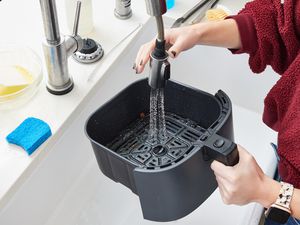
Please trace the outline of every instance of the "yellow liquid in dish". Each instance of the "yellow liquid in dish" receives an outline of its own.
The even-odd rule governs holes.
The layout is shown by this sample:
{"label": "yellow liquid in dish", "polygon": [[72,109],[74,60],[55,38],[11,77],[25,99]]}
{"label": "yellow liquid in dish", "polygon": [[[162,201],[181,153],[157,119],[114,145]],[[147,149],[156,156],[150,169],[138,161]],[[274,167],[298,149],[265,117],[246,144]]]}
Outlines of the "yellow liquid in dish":
{"label": "yellow liquid in dish", "polygon": [[1,67],[0,70],[0,97],[5,97],[5,96],[13,94],[20,91],[25,88],[29,85],[34,81],[34,77],[28,70],[21,66],[15,65],[17,66],[13,66]]}
{"label": "yellow liquid in dish", "polygon": [[28,70],[21,66],[14,66],[14,67],[23,77],[27,82],[29,84],[30,84],[34,81],[34,77]]}

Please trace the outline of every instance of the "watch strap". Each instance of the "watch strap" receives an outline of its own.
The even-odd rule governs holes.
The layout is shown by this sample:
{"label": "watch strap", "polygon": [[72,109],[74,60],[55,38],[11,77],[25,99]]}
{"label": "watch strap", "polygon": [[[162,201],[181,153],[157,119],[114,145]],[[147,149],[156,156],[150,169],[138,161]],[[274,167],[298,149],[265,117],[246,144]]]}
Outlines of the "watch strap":
{"label": "watch strap", "polygon": [[290,205],[293,194],[294,189],[293,185],[288,183],[282,182],[280,182],[281,186],[281,187],[278,198],[277,199],[275,203],[275,204],[288,209],[290,210]]}

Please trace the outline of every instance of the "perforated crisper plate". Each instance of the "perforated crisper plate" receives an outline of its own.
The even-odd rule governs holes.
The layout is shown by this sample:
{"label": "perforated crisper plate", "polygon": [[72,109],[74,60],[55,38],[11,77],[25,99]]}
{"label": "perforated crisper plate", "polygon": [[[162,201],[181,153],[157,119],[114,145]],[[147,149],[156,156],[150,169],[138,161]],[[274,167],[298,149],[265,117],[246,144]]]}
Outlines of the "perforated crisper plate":
{"label": "perforated crisper plate", "polygon": [[107,147],[140,167],[155,168],[164,168],[179,161],[185,157],[195,149],[196,141],[207,131],[196,123],[188,119],[185,119],[177,115],[169,113],[166,113],[165,120],[166,120],[167,138],[161,145],[154,144],[148,139],[149,125],[149,115],[143,118],[138,119],[123,131],[122,131],[120,135],[107,145]]}

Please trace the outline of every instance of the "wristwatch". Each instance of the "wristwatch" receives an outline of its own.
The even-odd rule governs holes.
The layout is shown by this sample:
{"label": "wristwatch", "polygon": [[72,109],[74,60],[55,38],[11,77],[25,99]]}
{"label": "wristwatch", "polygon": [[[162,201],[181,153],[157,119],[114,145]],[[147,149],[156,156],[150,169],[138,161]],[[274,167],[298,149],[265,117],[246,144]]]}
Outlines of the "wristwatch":
{"label": "wristwatch", "polygon": [[273,221],[281,224],[285,224],[288,220],[291,214],[290,204],[292,197],[294,189],[293,185],[284,182],[280,182],[281,186],[281,188],[277,199],[275,203],[271,205],[271,207],[266,210],[265,214],[266,218],[267,218]]}

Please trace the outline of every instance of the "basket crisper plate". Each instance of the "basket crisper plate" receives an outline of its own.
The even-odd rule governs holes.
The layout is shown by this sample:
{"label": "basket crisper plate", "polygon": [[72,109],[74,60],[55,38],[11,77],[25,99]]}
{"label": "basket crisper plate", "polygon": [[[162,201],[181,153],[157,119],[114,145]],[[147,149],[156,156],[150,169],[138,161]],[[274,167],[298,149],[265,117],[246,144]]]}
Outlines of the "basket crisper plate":
{"label": "basket crisper plate", "polygon": [[[189,119],[185,119],[177,115],[169,113],[166,113],[166,118],[167,139],[160,145],[154,144],[148,139],[149,127],[149,115],[143,118],[137,120],[126,128],[120,135],[107,145],[108,148],[119,154],[123,157],[129,160],[139,167],[145,167],[148,169],[163,168],[169,166],[178,162],[189,154],[193,150],[197,140],[204,134],[206,130]],[[155,151],[155,147],[160,148]]]}

